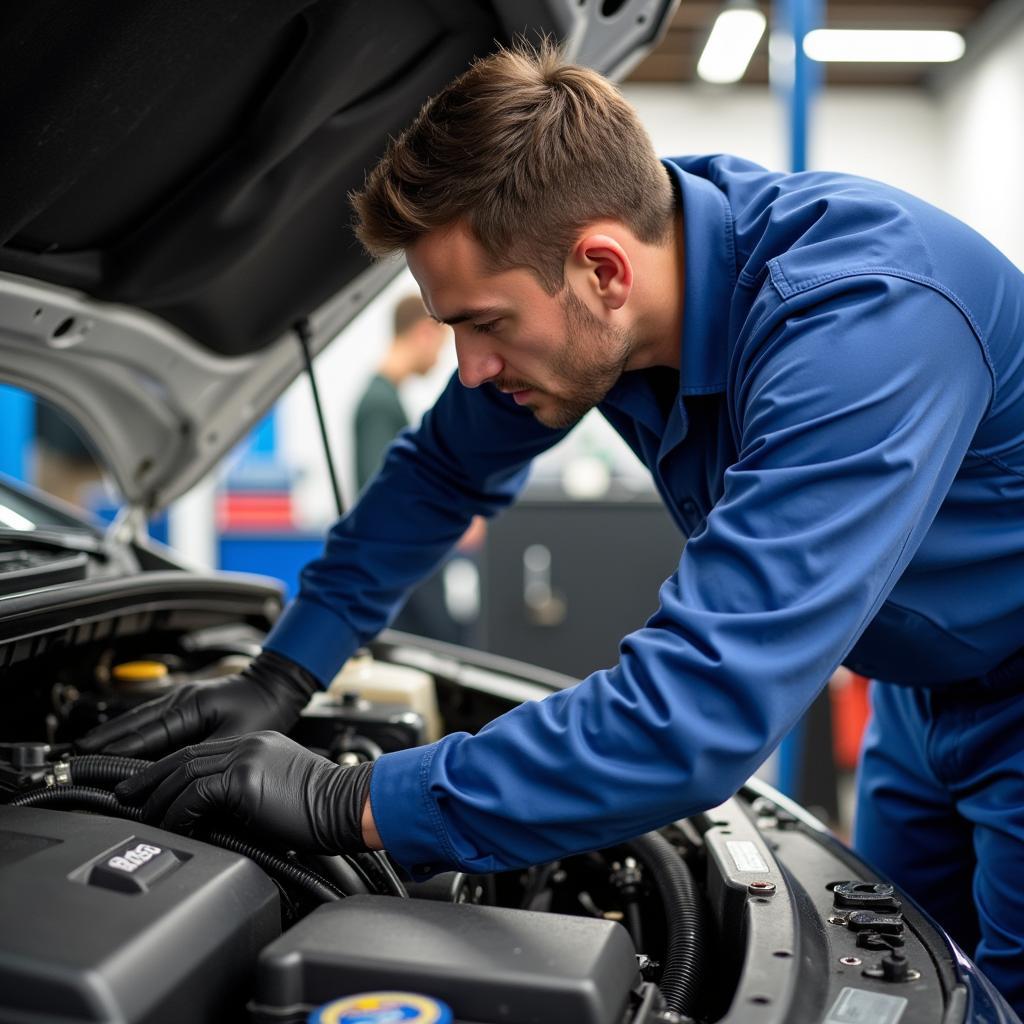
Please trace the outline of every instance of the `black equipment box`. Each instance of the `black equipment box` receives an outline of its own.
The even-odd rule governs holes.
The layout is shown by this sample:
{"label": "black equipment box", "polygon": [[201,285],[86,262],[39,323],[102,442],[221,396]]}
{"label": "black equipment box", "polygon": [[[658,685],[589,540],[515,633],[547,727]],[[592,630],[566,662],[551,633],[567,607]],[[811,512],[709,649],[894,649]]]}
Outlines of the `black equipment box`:
{"label": "black equipment box", "polygon": [[254,1021],[279,1023],[304,1021],[310,1009],[340,997],[366,991],[397,990],[423,994],[447,1002],[457,1019],[486,1024],[522,1021],[583,1024],[619,1024],[632,988],[639,981],[635,950],[626,930],[616,922],[494,907],[399,899],[390,896],[358,895],[318,908],[265,949],[259,959],[256,999],[250,1008]]}
{"label": "black equipment box", "polygon": [[0,1020],[153,1024],[234,1020],[251,993],[252,973],[258,951],[281,933],[278,889],[256,865],[244,857],[163,830],[116,818],[26,807],[0,807]]}

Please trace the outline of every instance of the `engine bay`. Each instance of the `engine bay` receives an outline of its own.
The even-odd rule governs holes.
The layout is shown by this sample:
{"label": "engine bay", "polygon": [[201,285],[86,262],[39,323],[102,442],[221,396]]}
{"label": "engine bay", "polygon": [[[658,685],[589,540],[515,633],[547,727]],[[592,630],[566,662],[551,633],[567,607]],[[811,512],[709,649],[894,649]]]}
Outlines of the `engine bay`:
{"label": "engine bay", "polygon": [[[149,762],[115,756],[75,754],[74,741],[99,724],[186,681],[213,679],[239,670],[259,647],[260,630],[238,625],[95,644],[26,661],[6,676],[19,698],[4,722],[0,760],[0,904],[30,924],[0,956],[0,1007],[36,1020],[303,1020],[315,1006],[341,995],[371,989],[421,991],[451,1002],[469,1020],[616,1022],[693,998],[685,979],[698,967],[697,920],[681,923],[690,933],[692,965],[662,964],[667,941],[666,896],[675,904],[682,884],[693,916],[703,915],[702,902],[682,856],[684,835],[639,837],[635,844],[515,872],[484,876],[450,872],[417,884],[381,853],[332,856],[299,855],[224,823],[210,822],[193,836],[175,835],[141,821],[138,808],[119,804],[112,787]],[[328,691],[313,698],[291,736],[338,764],[353,764],[439,737],[443,728],[476,728],[496,712],[495,696],[435,687],[434,677],[421,669],[375,659],[367,651],[353,659]]]}
{"label": "engine bay", "polygon": [[[383,852],[335,856],[300,855],[228,822],[209,821],[189,837],[151,826],[112,792],[117,783],[149,763],[130,758],[76,754],[74,742],[93,727],[179,684],[234,673],[259,650],[263,624],[206,616],[177,629],[143,628],[80,633],[85,642],[45,648],[8,664],[0,739],[0,918],[14,923],[0,938],[0,1021],[304,1021],[317,1006],[354,993],[379,990],[418,993],[448,1002],[458,1021],[605,1024],[702,1021],[822,1019],[817,1012],[849,990],[903,1000],[901,1024],[938,1019],[951,975],[927,950],[942,945],[885,884],[869,881],[837,842],[830,848],[799,816],[753,790],[720,807],[620,845],[521,870],[485,875],[450,872],[414,883]],[[537,698],[566,681],[501,659],[386,633],[372,650],[352,659],[327,692],[314,696],[290,736],[338,764],[354,764],[458,730],[473,731],[521,700]]]}

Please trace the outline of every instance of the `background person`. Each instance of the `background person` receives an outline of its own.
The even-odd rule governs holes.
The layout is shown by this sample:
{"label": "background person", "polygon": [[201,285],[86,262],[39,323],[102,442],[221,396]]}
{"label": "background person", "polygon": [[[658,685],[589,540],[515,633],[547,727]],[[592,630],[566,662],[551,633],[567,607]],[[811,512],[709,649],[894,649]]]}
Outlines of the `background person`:
{"label": "background person", "polygon": [[[388,446],[409,423],[398,389],[410,377],[427,375],[436,365],[444,345],[450,339],[450,329],[430,318],[419,295],[407,295],[396,304],[394,311],[394,336],[376,372],[368,383],[357,407],[354,419],[355,462],[358,489],[362,491],[380,467]],[[412,590],[393,624],[396,629],[451,643],[466,643],[464,629],[453,619],[446,606],[442,567]]]}

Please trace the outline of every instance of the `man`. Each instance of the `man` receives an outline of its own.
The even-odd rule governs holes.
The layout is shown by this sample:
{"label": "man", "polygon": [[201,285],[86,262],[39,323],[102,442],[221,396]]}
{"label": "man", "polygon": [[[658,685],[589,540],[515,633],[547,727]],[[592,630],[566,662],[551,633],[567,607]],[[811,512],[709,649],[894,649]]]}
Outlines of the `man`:
{"label": "man", "polygon": [[[394,337],[361,398],[354,419],[355,460],[357,484],[363,490],[377,470],[388,447],[398,434],[410,425],[399,396],[399,386],[411,377],[424,375],[433,370],[451,330],[430,317],[418,295],[406,295],[394,308]],[[461,629],[448,612],[445,601],[443,576],[438,571],[411,592],[394,623],[395,628],[418,635],[453,643],[463,641]]]}
{"label": "man", "polygon": [[449,335],[448,329],[431,318],[418,295],[407,295],[396,304],[393,315],[394,329],[393,338],[378,367],[363,393],[356,411],[354,423],[355,457],[357,484],[361,491],[376,471],[388,446],[409,423],[399,396],[399,387],[410,377],[427,375],[436,365],[443,346]]}
{"label": "man", "polygon": [[[214,689],[189,691],[106,726],[89,744],[156,754],[214,732],[219,738],[170,755],[120,789],[126,799],[148,798],[149,819],[179,828],[220,807],[296,846],[338,850],[383,845],[418,878],[448,868],[487,872],[611,844],[725,800],[798,720],[840,661],[879,679],[861,775],[857,844],[870,859],[921,900],[1023,1011],[1024,703],[1015,658],[1024,630],[1024,276],[972,230],[915,198],[871,181],[832,174],[780,175],[728,156],[657,160],[635,113],[606,81],[547,52],[502,54],[483,60],[426,105],[354,197],[362,240],[374,254],[403,249],[432,316],[454,328],[460,371],[415,434],[402,437],[355,509],[332,528],[325,555],[304,569],[300,597],[283,613],[251,671]],[[531,461],[595,404],[645,463],[689,543],[647,626],[623,639],[619,664],[543,701],[520,706],[472,737],[460,734],[344,772],[271,733],[223,739],[246,728],[287,728],[307,695],[383,624],[403,589],[435,566],[475,513],[493,514],[513,501]]]}

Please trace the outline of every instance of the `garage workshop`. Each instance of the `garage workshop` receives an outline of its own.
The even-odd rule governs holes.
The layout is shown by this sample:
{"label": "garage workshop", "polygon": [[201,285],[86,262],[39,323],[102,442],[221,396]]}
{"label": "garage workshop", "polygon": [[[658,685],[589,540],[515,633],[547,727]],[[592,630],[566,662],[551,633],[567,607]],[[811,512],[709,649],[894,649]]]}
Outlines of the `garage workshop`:
{"label": "garage workshop", "polygon": [[0,14],[0,928],[0,1024],[356,1024],[1018,1024],[1024,1014],[1024,25],[1023,0],[138,0],[131,4],[37,0]]}

